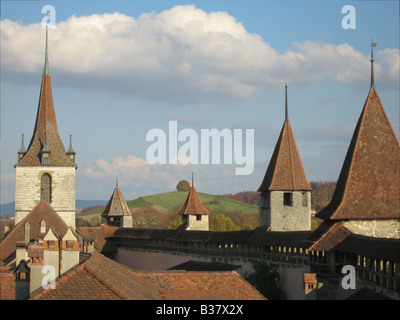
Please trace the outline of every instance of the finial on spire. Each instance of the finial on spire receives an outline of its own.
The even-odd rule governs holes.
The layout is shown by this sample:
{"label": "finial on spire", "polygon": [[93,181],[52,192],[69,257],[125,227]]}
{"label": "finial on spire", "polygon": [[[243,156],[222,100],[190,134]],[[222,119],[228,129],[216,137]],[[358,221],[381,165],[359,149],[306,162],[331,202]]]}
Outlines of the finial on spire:
{"label": "finial on spire", "polygon": [[194,188],[194,174],[192,171],[192,188]]}
{"label": "finial on spire", "polygon": [[288,106],[287,91],[287,82],[285,85],[285,121],[289,121],[288,112]]}
{"label": "finial on spire", "polygon": [[67,154],[75,154],[75,151],[73,150],[72,143],[72,135],[70,135],[70,141],[68,151],[67,149]]}
{"label": "finial on spire", "polygon": [[374,68],[373,64],[374,62],[373,52],[373,48],[377,46],[377,43],[374,43],[371,39],[371,60],[370,58],[371,64],[371,85],[370,89],[371,91],[375,91],[375,87],[374,74]]}
{"label": "finial on spire", "polygon": [[118,188],[118,178],[116,178],[116,188]]}
{"label": "finial on spire", "polygon": [[26,150],[24,146],[24,134],[22,134],[22,140],[20,149],[18,153],[21,153],[22,154],[26,153]]}
{"label": "finial on spire", "polygon": [[46,24],[46,37],[45,54],[45,58],[43,74],[50,74],[49,70],[48,53],[48,27]]}
{"label": "finial on spire", "polygon": [[24,134],[22,134],[22,139],[21,146],[18,152],[18,161],[25,155],[26,151],[25,147],[24,146]]}

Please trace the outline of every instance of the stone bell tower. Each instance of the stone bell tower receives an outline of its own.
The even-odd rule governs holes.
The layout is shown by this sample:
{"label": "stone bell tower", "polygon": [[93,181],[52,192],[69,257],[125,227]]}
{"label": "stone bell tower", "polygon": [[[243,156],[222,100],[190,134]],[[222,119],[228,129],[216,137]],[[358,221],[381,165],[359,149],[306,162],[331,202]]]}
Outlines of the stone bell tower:
{"label": "stone bell tower", "polygon": [[287,84],[285,87],[285,120],[278,140],[263,181],[258,191],[261,193],[258,199],[260,226],[264,226],[272,231],[300,231],[311,230],[311,188],[307,180],[302,164],[288,116],[287,91]]}
{"label": "stone bell tower", "polygon": [[75,172],[77,168],[75,161],[75,153],[72,147],[71,141],[67,152],[59,135],[52,94],[52,90],[48,58],[48,29],[46,29],[46,38],[45,57],[40,94],[35,126],[31,140],[26,151],[22,141],[21,147],[18,153],[18,161],[15,165],[16,171],[15,210],[15,221],[17,225],[39,202],[44,201],[51,205],[56,212],[64,221],[69,227],[75,228]]}

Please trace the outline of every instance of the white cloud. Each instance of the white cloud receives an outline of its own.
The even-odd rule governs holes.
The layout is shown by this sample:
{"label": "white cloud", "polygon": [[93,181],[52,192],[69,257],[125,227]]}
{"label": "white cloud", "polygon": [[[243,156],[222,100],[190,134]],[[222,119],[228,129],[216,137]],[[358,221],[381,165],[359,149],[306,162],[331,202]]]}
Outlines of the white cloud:
{"label": "white cloud", "polygon": [[[58,79],[66,84],[82,87],[92,87],[117,93],[136,95],[146,99],[163,100],[195,100],[219,97],[247,98],[270,88],[280,88],[287,80],[291,85],[312,83],[331,77],[340,82],[365,85],[369,76],[369,58],[348,44],[333,45],[322,42],[293,43],[293,47],[282,53],[272,47],[258,35],[249,33],[242,24],[226,12],[206,12],[191,5],[175,7],[157,14],[153,13],[143,14],[136,19],[121,13],[99,14],[78,17],[74,16],[57,24],[56,30],[49,30],[50,71],[57,73]],[[8,20],[3,20],[1,41],[2,55],[2,72],[7,75],[11,72],[36,73],[43,68],[44,32],[40,24],[25,25]],[[399,60],[399,49],[385,49],[376,52],[376,79],[383,78],[388,85],[394,87],[398,84]]]}

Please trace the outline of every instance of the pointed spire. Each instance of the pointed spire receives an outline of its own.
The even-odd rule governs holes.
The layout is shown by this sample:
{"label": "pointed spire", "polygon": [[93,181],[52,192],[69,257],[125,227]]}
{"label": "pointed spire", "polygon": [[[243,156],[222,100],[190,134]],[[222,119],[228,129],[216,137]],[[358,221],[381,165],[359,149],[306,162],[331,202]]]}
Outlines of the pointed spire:
{"label": "pointed spire", "polygon": [[[52,154],[51,161],[51,166],[73,166],[77,168],[74,154],[67,154],[66,149],[59,135],[53,99],[50,72],[49,74],[48,51],[48,30],[46,27],[46,41],[44,66],[38,106],[35,125],[33,134],[25,155],[18,162],[15,166],[38,166],[42,165],[40,154],[43,150],[43,141],[46,141],[47,148],[51,150]],[[44,136],[46,132],[47,137]]]}
{"label": "pointed spire", "polygon": [[377,46],[377,43],[375,43],[371,41],[371,60],[370,58],[371,64],[371,84],[370,91],[375,91],[375,87],[374,74],[374,67],[373,65],[374,61],[373,52],[373,48]]}
{"label": "pointed spire", "polygon": [[26,152],[26,150],[24,146],[24,134],[22,134],[22,140],[20,150],[19,149],[18,154],[25,154]]}
{"label": "pointed spire", "polygon": [[285,89],[285,121],[289,121],[288,112],[288,106],[287,91],[287,84],[286,82]]}
{"label": "pointed spire", "polygon": [[44,65],[43,74],[50,74],[49,68],[48,55],[48,28],[46,25],[46,37],[45,54],[45,60]]}
{"label": "pointed spire", "polygon": [[67,154],[76,154],[74,150],[73,151],[72,142],[72,135],[70,135],[70,142],[68,150],[67,149]]}
{"label": "pointed spire", "polygon": [[209,210],[205,207],[198,194],[195,188],[191,188],[185,201],[180,209],[177,213],[177,215],[207,215],[211,214]]}
{"label": "pointed spire", "polygon": [[[398,164],[400,163],[400,144],[387,116],[374,84],[373,72],[371,78],[371,87],[354,131],[337,183],[331,202],[316,215],[317,218],[335,220],[366,219],[399,219],[400,215],[399,209],[400,201],[398,190],[400,190],[400,173]],[[373,61],[373,56],[371,51],[371,64]],[[377,46],[373,42],[372,47]]]}

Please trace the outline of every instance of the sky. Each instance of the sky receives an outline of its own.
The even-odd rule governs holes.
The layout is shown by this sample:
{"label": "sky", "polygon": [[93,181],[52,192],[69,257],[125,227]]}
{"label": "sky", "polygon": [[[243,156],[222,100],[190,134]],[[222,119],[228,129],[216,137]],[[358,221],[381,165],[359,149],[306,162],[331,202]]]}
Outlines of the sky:
{"label": "sky", "polygon": [[[336,181],[357,122],[369,91],[371,42],[377,43],[374,53],[375,83],[383,105],[395,132],[399,137],[399,1],[301,1],[229,0],[175,1],[169,0],[101,1],[2,1],[1,6],[0,176],[1,180],[0,204],[12,202],[15,196],[15,165],[23,133],[26,148],[32,136],[37,109],[44,60],[45,36],[42,8],[50,4],[55,10],[55,29],[49,29],[48,51],[54,103],[60,135],[67,150],[71,134],[78,167],[76,174],[76,198],[86,200],[109,200],[117,181],[126,200],[157,193],[174,191],[179,180],[190,180],[193,171],[196,190],[212,194],[223,194],[257,190],[260,186],[284,121],[285,113],[285,83],[288,87],[288,114],[308,181]],[[220,163],[211,164],[201,161],[202,131],[214,129],[233,135],[230,165],[229,154],[219,157]],[[164,132],[166,141],[166,163],[152,164],[148,157],[155,146],[160,147],[156,156],[162,155],[162,135],[153,140],[148,139],[155,132]],[[168,152],[173,145],[180,154],[194,157],[198,151],[198,164],[184,164],[184,159],[176,161],[176,152]],[[249,165],[248,174],[238,175],[236,169],[244,166],[237,154],[245,156]],[[190,146],[198,145],[186,153],[190,134]],[[342,10],[350,4],[352,11]],[[176,123],[176,132],[169,127]],[[209,156],[218,154],[210,149]]]}

